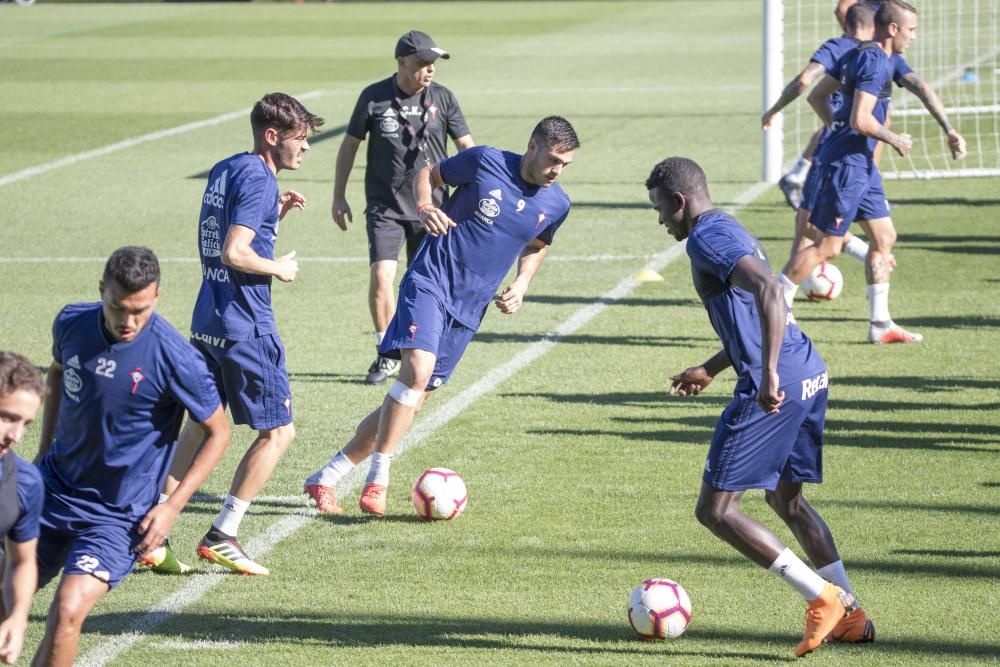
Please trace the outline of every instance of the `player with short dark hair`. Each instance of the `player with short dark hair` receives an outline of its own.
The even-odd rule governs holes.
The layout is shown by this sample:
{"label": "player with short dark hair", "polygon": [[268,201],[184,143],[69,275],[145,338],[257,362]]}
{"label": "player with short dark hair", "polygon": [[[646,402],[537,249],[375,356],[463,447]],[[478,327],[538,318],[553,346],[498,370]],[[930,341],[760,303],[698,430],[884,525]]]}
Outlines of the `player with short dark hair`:
{"label": "player with short dark hair", "polygon": [[[671,157],[655,166],[645,184],[660,222],[677,241],[687,240],[686,249],[691,262],[694,287],[724,348],[702,364],[672,377],[670,394],[697,395],[724,369],[732,367],[738,375],[733,398],[718,421],[706,462],[695,516],[713,533],[793,587],[808,603],[805,632],[795,651],[798,657],[814,650],[828,637],[846,641],[873,641],[874,629],[870,619],[857,605],[829,528],[802,495],[802,484],[822,482],[822,441],[827,399],[828,376],[826,366],[809,339],[788,316],[780,285],[774,278],[761,244],[734,217],[713,206],[703,169],[689,158]],[[791,530],[817,570],[805,565],[770,529],[744,513],[740,505],[746,489],[765,489],[766,501]]]}
{"label": "player with short dark hair", "polygon": [[2,351],[0,355],[0,533],[3,537],[3,545],[0,549],[0,559],[3,563],[3,616],[0,625],[0,661],[10,665],[17,661],[21,653],[33,595],[37,587],[38,577],[36,558],[40,515],[43,503],[44,486],[37,468],[14,453],[11,448],[22,440],[27,426],[33,422],[46,392],[43,378],[29,360],[17,353]]}
{"label": "player with short dark hair", "polygon": [[[274,258],[279,223],[290,210],[305,208],[305,197],[292,189],[280,194],[276,174],[284,169],[297,170],[308,147],[308,136],[325,122],[310,112],[296,99],[280,92],[265,95],[254,107],[250,117],[254,141],[252,152],[239,153],[217,163],[210,172],[202,202],[198,235],[203,279],[192,317],[191,342],[204,356],[223,401],[229,407],[235,424],[246,424],[259,432],[237,469],[219,513],[198,546],[199,557],[243,574],[268,575],[270,570],[249,558],[236,538],[243,517],[295,437],[292,402],[283,344],[278,334],[271,296],[272,279],[293,282],[299,270],[294,251]],[[162,499],[169,497],[202,436],[189,425],[184,431]],[[164,573],[185,569],[165,545],[150,564]]]}
{"label": "player with short dark hair", "polygon": [[[353,216],[346,198],[346,186],[360,143],[368,137],[365,189],[367,204],[365,211],[369,250],[370,272],[368,297],[377,349],[381,343],[396,306],[394,286],[399,254],[405,242],[407,261],[411,261],[424,234],[413,195],[412,181],[418,170],[447,158],[447,140],[449,135],[459,151],[475,145],[455,95],[447,88],[434,81],[438,59],[449,59],[450,54],[436,45],[428,34],[418,31],[411,31],[400,37],[395,48],[396,74],[365,87],[359,96],[337,156],[333,200],[331,213],[336,224],[345,231]],[[399,360],[377,354],[366,375],[366,384],[381,384],[399,372]],[[440,206],[448,194],[445,188],[434,191],[434,201]]]}
{"label": "player with short dark hair", "polygon": [[[427,234],[401,282],[399,304],[379,352],[401,360],[400,376],[380,405],[359,424],[354,438],[323,467],[305,481],[305,490],[324,513],[340,513],[333,487],[352,468],[371,454],[372,462],[359,504],[363,512],[380,515],[386,512],[386,493],[392,456],[430,392],[447,382],[484,317],[491,300],[504,315],[519,310],[530,282],[540,266],[557,230],[569,214],[570,200],[555,181],[572,161],[579,142],[571,124],[561,117],[546,117],[534,128],[523,155],[484,146],[468,149],[449,159],[421,169],[415,179],[416,200]],[[439,209],[431,193],[446,185],[457,188],[452,197]],[[518,260],[517,277],[497,296],[497,291],[514,261]]]}
{"label": "player with short dark hair", "polygon": [[[37,554],[40,586],[63,572],[49,612],[45,635],[35,657],[35,664],[70,665],[75,658],[82,624],[94,605],[129,573],[140,557],[161,545],[181,509],[219,461],[231,435],[215,386],[201,355],[155,311],[160,292],[158,258],[148,248],[129,246],[117,249],[108,260],[99,287],[101,302],[68,304],[53,323],[53,361],[46,380],[48,386],[37,460],[46,489]],[[185,410],[198,423],[205,440],[168,501],[157,504],[158,491],[166,477]]]}
{"label": "player with short dark hair", "polygon": [[[822,235],[813,243],[801,248],[789,259],[780,276],[789,308],[800,284],[817,265],[837,257],[845,246],[850,225],[857,220],[869,238],[869,249],[866,256],[866,276],[870,316],[868,339],[870,343],[914,343],[922,341],[922,335],[904,330],[892,321],[888,306],[892,250],[896,236],[875,158],[875,148],[880,141],[888,144],[904,157],[912,148],[912,138],[907,134],[894,133],[885,126],[894,79],[914,91],[946,132],[953,157],[957,159],[965,155],[965,140],[948,122],[943,107],[931,88],[914,76],[901,57],[915,36],[917,25],[916,9],[901,0],[886,0],[875,13],[875,41],[867,42],[846,54],[810,93],[809,101],[831,131],[817,157],[820,163],[810,221]],[[844,101],[835,112],[830,106],[827,97],[839,87]]]}

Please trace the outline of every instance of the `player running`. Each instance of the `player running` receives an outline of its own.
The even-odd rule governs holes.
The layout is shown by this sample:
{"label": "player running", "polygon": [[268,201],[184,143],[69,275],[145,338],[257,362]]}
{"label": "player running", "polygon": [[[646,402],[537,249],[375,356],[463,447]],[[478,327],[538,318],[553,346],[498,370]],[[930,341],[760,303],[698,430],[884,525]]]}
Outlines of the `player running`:
{"label": "player running", "polygon": [[[219,513],[197,548],[199,557],[246,575],[268,575],[270,570],[249,558],[237,539],[239,526],[252,501],[260,492],[295,436],[291,395],[283,345],[279,337],[271,301],[272,278],[291,283],[299,270],[294,251],[274,259],[279,223],[291,209],[303,209],[307,203],[300,193],[290,190],[280,194],[275,174],[284,169],[297,170],[308,147],[307,136],[323,124],[323,119],[310,113],[298,100],[281,93],[271,93],[256,103],[250,115],[254,144],[252,152],[238,153],[216,164],[210,172],[200,214],[199,243],[203,280],[192,318],[192,344],[204,355],[224,403],[229,405],[235,424],[247,424],[259,433],[239,465]],[[170,496],[200,438],[199,432],[186,427],[163,496]],[[170,559],[168,546],[160,552]]]}
{"label": "player running", "polygon": [[[863,44],[843,57],[810,94],[809,100],[831,131],[818,156],[817,190],[810,220],[823,236],[816,242],[797,251],[785,266],[780,276],[787,304],[791,304],[799,285],[819,263],[832,260],[843,250],[848,229],[853,221],[859,222],[869,238],[870,246],[866,258],[866,277],[870,316],[868,339],[870,343],[914,343],[922,340],[922,336],[896,325],[890,317],[888,304],[892,251],[897,234],[890,217],[880,174],[874,159],[874,150],[879,140],[888,144],[904,157],[912,148],[912,137],[889,130],[886,121],[893,80],[900,60],[892,57],[903,54],[915,35],[917,24],[916,9],[902,0],[886,0],[875,14],[876,33],[874,41]],[[929,86],[920,88],[921,97],[946,132],[953,158],[957,159],[965,155],[965,140],[948,122],[938,99]],[[839,85],[843,99],[841,107],[834,112],[826,99]],[[910,78],[909,85],[918,85]]]}
{"label": "player running", "polygon": [[46,392],[44,380],[28,359],[16,353],[0,351],[0,534],[4,541],[0,559],[4,564],[3,592],[4,608],[0,631],[0,661],[14,665],[21,653],[33,596],[37,588],[38,576],[36,557],[39,532],[39,518],[43,504],[44,487],[38,469],[14,453],[11,448],[22,440],[27,426],[34,420]]}
{"label": "player running", "polygon": [[[202,357],[171,325],[154,312],[160,293],[160,272],[157,258],[148,248],[124,247],[115,251],[107,262],[99,285],[101,302],[69,304],[57,315],[53,327],[53,361],[47,376],[48,388],[37,461],[46,487],[37,554],[40,587],[64,570],[48,614],[45,634],[35,657],[35,664],[71,666],[76,654],[82,625],[93,606],[131,571],[138,558],[161,544],[182,508],[222,457],[231,434],[215,385]],[[166,502],[157,504],[158,490],[165,480],[185,409],[205,437],[188,470]]]}
{"label": "player running", "polygon": [[[333,487],[343,476],[371,454],[372,462],[359,504],[363,512],[382,516],[386,510],[386,493],[393,454],[429,393],[447,382],[484,316],[490,300],[505,314],[516,312],[558,229],[569,213],[570,201],[556,180],[572,161],[579,142],[573,127],[563,117],[546,117],[535,126],[523,156],[487,146],[471,148],[418,172],[415,183],[419,213],[427,235],[401,281],[397,308],[379,352],[402,360],[400,375],[380,406],[361,422],[353,439],[328,462],[305,481],[305,490],[323,513],[340,513]],[[446,185],[458,188],[441,209],[434,204],[432,191]],[[497,296],[497,291],[513,262],[518,259],[517,277]]]}
{"label": "player running", "polygon": [[[672,157],[655,166],[646,183],[650,199],[668,233],[680,242],[687,238],[686,250],[691,260],[694,285],[724,348],[700,366],[692,367],[672,377],[670,394],[697,395],[724,369],[731,367],[739,374],[732,399],[719,420],[709,450],[696,512],[699,521],[734,548],[793,587],[808,602],[804,635],[794,651],[798,657],[813,651],[827,638],[846,641],[873,641],[875,628],[865,612],[859,608],[828,526],[802,495],[802,484],[822,482],[822,441],[828,382],[827,367],[809,339],[787,315],[779,283],[775,280],[760,243],[736,219],[713,206],[703,170],[688,158]],[[768,528],[742,512],[741,503],[745,490],[764,488],[766,501],[791,530],[817,571],[805,564]]]}

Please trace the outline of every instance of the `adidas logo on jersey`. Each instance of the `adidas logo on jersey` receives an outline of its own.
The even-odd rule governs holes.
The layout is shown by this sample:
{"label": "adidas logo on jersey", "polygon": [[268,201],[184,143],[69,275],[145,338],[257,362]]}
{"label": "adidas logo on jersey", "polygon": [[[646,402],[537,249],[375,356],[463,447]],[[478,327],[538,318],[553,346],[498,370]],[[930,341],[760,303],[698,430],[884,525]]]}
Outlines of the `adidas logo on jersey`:
{"label": "adidas logo on jersey", "polygon": [[78,355],[74,355],[68,359],[65,365],[79,370],[80,366]]}
{"label": "adidas logo on jersey", "polygon": [[495,198],[500,201],[502,201],[502,191],[499,189],[493,189],[495,190],[491,190],[489,194]]}
{"label": "adidas logo on jersey", "polygon": [[226,183],[228,175],[228,170],[225,170],[215,181],[205,194],[203,200],[203,204],[218,208],[224,207],[224,201],[226,190]]}
{"label": "adidas logo on jersey", "polygon": [[382,115],[385,117],[392,117],[396,116],[396,112],[390,107],[385,110]]}

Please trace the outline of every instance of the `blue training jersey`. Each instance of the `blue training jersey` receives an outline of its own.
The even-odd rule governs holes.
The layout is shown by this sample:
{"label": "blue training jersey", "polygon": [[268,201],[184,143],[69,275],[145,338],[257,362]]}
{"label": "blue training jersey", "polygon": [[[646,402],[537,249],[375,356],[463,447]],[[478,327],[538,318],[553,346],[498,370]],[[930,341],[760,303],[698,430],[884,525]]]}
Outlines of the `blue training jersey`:
{"label": "blue training jersey", "polygon": [[437,295],[449,313],[466,327],[477,329],[489,304],[507,273],[526,245],[536,238],[550,245],[556,231],[566,218],[570,208],[569,198],[557,183],[546,187],[529,184],[520,177],[521,155],[486,146],[478,146],[464,151],[439,163],[444,183],[458,188],[442,209],[457,224],[447,234],[439,237],[426,236],[410,264],[406,276]]}
{"label": "blue training jersey", "polygon": [[64,525],[74,522],[108,522],[131,527],[156,504],[167,473],[185,408],[197,422],[204,422],[220,405],[219,395],[203,358],[176,329],[155,313],[132,342],[115,342],[105,330],[101,302],[66,305],[53,324],[53,357],[64,368],[59,415],[51,446],[39,465],[46,488],[45,520]]}
{"label": "blue training jersey", "polygon": [[44,499],[44,486],[38,468],[9,450],[0,460],[1,473],[5,479],[16,466],[16,493],[18,501],[18,507],[17,518],[7,535],[13,542],[23,543],[39,537],[39,521]]}
{"label": "blue training jersey", "polygon": [[[739,378],[736,387],[737,393],[756,392],[762,371],[762,339],[758,308],[752,294],[729,283],[729,277],[737,262],[744,256],[753,254],[768,263],[760,243],[735,218],[717,208],[701,214],[687,239],[686,249],[690,258],[694,285],[708,312],[709,318]],[[782,387],[819,375],[826,369],[825,363],[808,338],[792,320],[786,325],[778,360],[778,374]]]}
{"label": "blue training jersey", "polygon": [[[827,74],[831,73],[844,55],[858,46],[860,42],[856,38],[838,37],[827,40],[815,51],[810,60],[821,65]],[[830,105],[834,112],[842,105],[843,96],[840,87],[828,97]],[[824,127],[821,132],[818,140],[817,149],[813,152],[818,154],[818,149],[826,139],[829,134],[829,129]]]}
{"label": "blue training jersey", "polygon": [[275,176],[257,154],[241,153],[219,162],[211,170],[202,203],[198,237],[203,279],[192,317],[192,332],[232,340],[249,340],[264,335],[276,333],[276,324],[271,302],[271,276],[244,273],[224,265],[221,256],[226,236],[233,225],[244,226],[256,232],[250,246],[256,254],[267,259],[273,259],[278,230],[278,185]]}
{"label": "blue training jersey", "polygon": [[900,86],[904,76],[912,71],[901,55],[888,56],[875,42],[865,42],[853,50],[847,52],[828,73],[842,82],[839,91],[842,96],[841,106],[834,111],[832,128],[818,153],[821,162],[828,163],[848,155],[861,155],[871,159],[878,140],[865,136],[852,128],[850,121],[853,110],[855,92],[860,91],[874,95],[877,99],[872,115],[881,124],[885,124],[891,99],[893,81]]}

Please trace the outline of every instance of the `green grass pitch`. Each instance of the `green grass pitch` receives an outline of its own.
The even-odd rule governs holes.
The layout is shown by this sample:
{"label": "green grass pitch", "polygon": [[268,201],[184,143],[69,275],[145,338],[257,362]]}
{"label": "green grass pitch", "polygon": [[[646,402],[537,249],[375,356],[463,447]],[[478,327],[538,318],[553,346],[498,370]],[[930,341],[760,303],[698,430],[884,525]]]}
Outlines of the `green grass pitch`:
{"label": "green grass pitch", "polygon": [[[669,376],[710,356],[718,344],[692,287],[685,255],[665,266],[662,281],[611,292],[672,243],[649,208],[643,183],[653,163],[669,155],[688,155],[704,165],[717,204],[736,206],[759,179],[760,2],[707,0],[682,2],[525,2],[196,5],[0,5],[0,177],[138,137],[248,108],[266,91],[308,94],[307,106],[328,120],[299,171],[279,173],[280,184],[304,192],[310,206],[283,221],[277,250],[304,256],[298,281],[273,287],[279,326],[288,351],[299,436],[242,527],[244,545],[277,543],[260,557],[274,575],[260,579],[214,574],[205,566],[185,578],[136,573],[99,604],[86,626],[80,658],[130,665],[183,664],[772,664],[789,660],[801,630],[803,605],[799,597],[700,527],[692,515],[707,443],[734,382],[729,372],[697,399],[668,398]],[[825,484],[806,491],[833,529],[853,582],[878,628],[877,644],[825,647],[807,659],[811,665],[926,665],[994,663],[1000,653],[1000,363],[1000,235],[997,179],[887,183],[900,238],[891,300],[895,319],[927,336],[922,346],[878,347],[865,344],[867,310],[860,263],[841,259],[847,287],[837,302],[796,305],[797,316],[831,367]],[[363,150],[347,191],[356,221],[344,234],[329,219],[334,157],[357,94],[367,84],[392,73],[394,40],[413,27],[427,31],[454,56],[440,65],[437,79],[457,93],[477,142],[521,151],[536,120],[557,113],[573,121],[584,144],[562,181],[575,205],[521,311],[509,318],[491,311],[457,372],[416,420],[428,425],[498,368],[595,303],[603,308],[403,453],[394,464],[388,517],[372,521],[357,512],[353,490],[343,518],[311,517],[300,493],[302,480],[341,446],[386,390],[360,384],[372,356],[363,216]],[[108,152],[0,186],[0,345],[48,365],[51,318],[67,302],[96,299],[101,260],[120,244],[146,243],[165,260],[161,313],[185,332],[200,278],[196,258],[196,223],[205,172],[219,159],[250,147],[249,124],[243,116]],[[681,581],[693,599],[694,623],[675,643],[645,643],[635,638],[624,617],[628,593],[649,576]],[[454,523],[421,524],[408,504],[410,486],[421,470],[435,465],[459,470],[470,489],[469,509]],[[774,188],[741,207],[737,216],[764,241],[776,270],[786,257],[793,217]],[[174,529],[173,542],[186,560],[218,508],[211,498],[193,502]],[[252,433],[238,427],[226,458],[202,489],[207,496],[223,494]],[[41,638],[51,587],[36,597],[24,664]],[[748,494],[747,508],[793,542],[757,494]],[[31,458],[38,440],[35,428],[19,451]]]}

